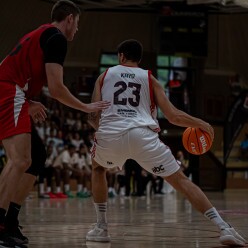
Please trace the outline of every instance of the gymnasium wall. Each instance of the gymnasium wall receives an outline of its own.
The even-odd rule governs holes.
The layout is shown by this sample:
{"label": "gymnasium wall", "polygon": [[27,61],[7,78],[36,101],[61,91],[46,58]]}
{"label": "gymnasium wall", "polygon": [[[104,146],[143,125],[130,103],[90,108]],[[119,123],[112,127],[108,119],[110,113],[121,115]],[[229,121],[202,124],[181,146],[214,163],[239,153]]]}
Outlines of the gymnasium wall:
{"label": "gymnasium wall", "polygon": [[[155,23],[155,17],[153,14],[121,13],[97,12],[83,12],[80,19],[79,30],[73,42],[69,44],[68,57],[67,55],[66,65],[71,66],[98,67],[99,57],[101,51],[115,51],[118,44],[124,39],[133,38],[139,39],[143,44],[146,51],[156,51]],[[12,1],[0,1],[0,14],[1,18],[0,29],[0,58],[1,60],[12,47],[21,35],[31,30],[44,23],[49,22],[50,12],[52,4],[38,0],[29,0],[21,1],[16,0]]]}
{"label": "gymnasium wall", "polygon": [[[228,14],[222,15],[210,14],[209,19],[209,31],[208,54],[208,58],[195,58],[192,65],[196,72],[193,85],[194,89],[192,94],[198,96],[193,103],[196,107],[194,113],[209,113],[211,119],[211,110],[208,103],[209,97],[214,98],[213,111],[221,111],[214,114],[221,120],[226,116],[226,112],[231,101],[230,97],[229,77],[236,72],[245,78],[245,82],[247,87],[248,75],[248,31],[247,27],[248,19],[248,14]],[[157,15],[149,13],[93,12],[83,12],[80,19],[79,30],[73,42],[69,44],[68,53],[65,65],[69,67],[88,68],[97,68],[99,64],[99,56],[102,51],[107,51],[111,52],[115,51],[118,43],[125,39],[132,38],[138,39],[143,43],[146,54],[150,53],[154,55],[158,50],[158,44]],[[11,1],[0,1],[0,59],[1,61],[22,35],[42,24],[50,21],[50,12],[52,4],[48,2],[39,0],[13,0]],[[220,102],[223,106],[218,106]]]}
{"label": "gymnasium wall", "polygon": [[[114,51],[118,43],[123,40],[129,38],[137,38],[142,42],[146,51],[156,52],[158,48],[157,20],[155,14],[146,13],[96,12],[83,12],[80,21],[79,31],[74,40],[70,45],[67,60],[68,65],[74,65],[98,67],[99,52],[104,51]],[[247,68],[248,60],[248,32],[247,28],[248,18],[248,14],[232,14],[218,15],[210,14],[209,19],[209,40],[208,57],[206,61],[205,67],[209,69],[238,72],[243,75],[248,79],[248,72]],[[22,35],[42,24],[50,21],[50,12],[52,4],[48,2],[39,0],[26,0],[24,1],[16,0],[10,1],[0,1],[0,16],[1,20],[0,25],[0,59],[3,59],[5,55]]]}

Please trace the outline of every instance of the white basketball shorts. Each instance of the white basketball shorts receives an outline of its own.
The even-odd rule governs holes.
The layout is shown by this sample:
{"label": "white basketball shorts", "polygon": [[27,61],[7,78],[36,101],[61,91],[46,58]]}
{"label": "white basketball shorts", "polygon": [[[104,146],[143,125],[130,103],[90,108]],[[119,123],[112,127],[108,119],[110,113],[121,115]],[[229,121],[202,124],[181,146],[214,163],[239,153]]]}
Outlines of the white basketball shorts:
{"label": "white basketball shorts", "polygon": [[132,159],[136,161],[142,167],[147,171],[155,175],[163,177],[169,176],[171,175],[180,169],[180,167],[171,152],[170,148],[160,141],[158,134],[154,132],[147,127],[140,127],[127,130],[129,131],[124,134],[117,137],[112,137],[101,139],[96,133],[96,138],[94,144],[92,148],[92,157],[97,163],[106,168],[122,167],[127,159]]}

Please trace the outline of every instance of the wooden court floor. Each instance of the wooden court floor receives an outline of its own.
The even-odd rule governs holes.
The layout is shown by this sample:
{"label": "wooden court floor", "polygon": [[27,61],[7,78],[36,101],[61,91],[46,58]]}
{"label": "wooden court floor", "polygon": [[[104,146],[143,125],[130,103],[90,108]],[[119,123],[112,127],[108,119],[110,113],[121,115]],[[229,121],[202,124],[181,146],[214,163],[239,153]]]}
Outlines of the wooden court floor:
{"label": "wooden court floor", "polygon": [[[82,199],[39,199],[35,196],[26,200],[21,213],[20,219],[24,234],[28,236],[30,241],[29,248],[51,248],[56,247],[60,248],[69,247],[106,248],[179,248],[205,248],[224,247],[219,244],[218,239],[219,234],[217,228],[200,214],[194,210],[188,202],[178,193],[169,193],[162,196],[141,197],[143,198],[134,197],[126,198],[118,196],[109,200],[109,209],[108,213],[109,229],[112,239],[112,243],[96,243],[92,242],[86,243],[85,236],[91,225],[95,220],[95,214],[92,202],[92,198]],[[228,190],[224,192],[206,192],[207,195],[225,219],[230,223],[246,238],[248,238],[248,190]]]}

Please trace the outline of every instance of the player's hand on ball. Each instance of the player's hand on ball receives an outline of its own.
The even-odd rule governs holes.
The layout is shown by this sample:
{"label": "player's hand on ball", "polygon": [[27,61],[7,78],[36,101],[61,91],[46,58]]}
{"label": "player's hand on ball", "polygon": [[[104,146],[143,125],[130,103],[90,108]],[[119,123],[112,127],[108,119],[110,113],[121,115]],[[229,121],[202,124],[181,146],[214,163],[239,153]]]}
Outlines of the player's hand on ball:
{"label": "player's hand on ball", "polygon": [[214,130],[212,126],[208,123],[203,123],[205,124],[201,127],[199,128],[202,130],[206,132],[210,135],[212,141],[214,138]]}

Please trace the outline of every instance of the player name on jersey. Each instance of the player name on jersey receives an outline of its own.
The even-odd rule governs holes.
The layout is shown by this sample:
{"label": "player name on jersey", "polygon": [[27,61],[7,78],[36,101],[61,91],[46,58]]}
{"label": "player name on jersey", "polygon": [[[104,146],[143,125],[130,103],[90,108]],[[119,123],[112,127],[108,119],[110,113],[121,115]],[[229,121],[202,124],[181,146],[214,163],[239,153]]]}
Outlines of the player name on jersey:
{"label": "player name on jersey", "polygon": [[134,79],[135,78],[135,74],[123,73],[121,73],[121,77],[124,78],[129,78]]}

